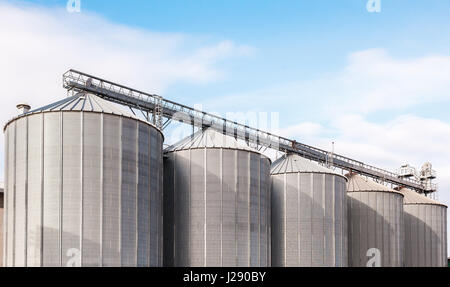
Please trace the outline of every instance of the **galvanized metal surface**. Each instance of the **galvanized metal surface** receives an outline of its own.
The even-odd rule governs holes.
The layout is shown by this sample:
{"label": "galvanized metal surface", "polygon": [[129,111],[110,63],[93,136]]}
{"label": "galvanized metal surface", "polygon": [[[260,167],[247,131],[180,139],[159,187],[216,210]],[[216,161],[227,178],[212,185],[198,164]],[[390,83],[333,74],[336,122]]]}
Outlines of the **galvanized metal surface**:
{"label": "galvanized metal surface", "polygon": [[404,210],[405,232],[405,266],[410,267],[447,267],[447,207],[440,203],[425,197],[411,190],[405,189],[399,190],[405,196]]}
{"label": "galvanized metal surface", "polygon": [[55,108],[32,113],[8,123],[5,131],[6,153],[6,221],[5,262],[7,266],[64,266],[71,265],[94,266],[162,266],[162,134],[154,127],[121,114],[113,114],[102,104],[97,111],[91,111],[87,108],[90,101],[98,98],[88,95],[77,100],[84,102],[84,108],[74,111]]}
{"label": "galvanized metal surface", "polygon": [[272,165],[272,203],[272,267],[306,267],[329,266],[344,267],[348,265],[347,221],[346,178],[297,155],[288,155],[281,158]]}
{"label": "galvanized metal surface", "polygon": [[382,185],[354,174],[350,176],[348,184],[348,202],[349,254],[348,258],[350,267],[363,267],[377,259],[377,255],[371,252],[374,248],[380,252],[380,266],[385,267],[399,267],[403,266],[404,256],[403,257],[404,242],[403,195]]}
{"label": "galvanized metal surface", "polygon": [[[270,266],[270,160],[256,152],[236,148],[202,147],[197,144],[195,148],[179,149],[177,144],[171,151],[165,154],[164,165],[164,266],[252,266],[263,267]],[[196,137],[203,137],[200,132],[193,137],[194,143]],[[224,135],[214,132],[218,139]]]}

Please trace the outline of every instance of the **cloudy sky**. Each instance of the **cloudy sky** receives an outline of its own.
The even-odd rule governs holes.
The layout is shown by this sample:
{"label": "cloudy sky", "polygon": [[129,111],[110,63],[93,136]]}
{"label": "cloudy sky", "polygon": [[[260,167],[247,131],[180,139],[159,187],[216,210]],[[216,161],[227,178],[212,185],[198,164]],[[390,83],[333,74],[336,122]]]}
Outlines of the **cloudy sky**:
{"label": "cloudy sky", "polygon": [[[450,21],[450,1],[381,0],[381,13],[368,13],[365,0],[263,1],[125,1],[81,0],[81,11],[72,13],[67,10],[67,1],[0,1],[0,76],[2,104],[0,108],[0,119],[3,124],[16,114],[15,104],[25,101],[35,108],[67,96],[61,84],[61,74],[70,68],[77,69],[163,96],[169,99],[224,115],[228,113],[277,113],[279,118],[277,130],[282,135],[329,150],[334,140],[335,152],[393,171],[402,164],[408,163],[419,168],[425,161],[431,161],[438,174],[439,199],[450,205]],[[3,153],[1,156],[0,181],[3,177]],[[3,151],[3,136],[0,145]]]}

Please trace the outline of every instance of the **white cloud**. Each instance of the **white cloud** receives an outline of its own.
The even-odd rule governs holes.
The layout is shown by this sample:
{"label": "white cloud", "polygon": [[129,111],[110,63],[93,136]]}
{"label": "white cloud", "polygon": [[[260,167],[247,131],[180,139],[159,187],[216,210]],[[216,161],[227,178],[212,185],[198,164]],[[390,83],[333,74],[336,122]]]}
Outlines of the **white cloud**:
{"label": "white cloud", "polygon": [[324,127],[320,124],[312,122],[305,122],[295,125],[284,128],[280,128],[279,133],[282,136],[293,138],[297,138],[306,140],[307,139],[311,139],[323,134],[325,131]]}
{"label": "white cloud", "polygon": [[[0,6],[0,76],[2,88],[2,104],[0,108],[0,121],[4,123],[16,114],[15,105],[19,102],[27,102],[34,107],[42,106],[66,96],[62,86],[62,73],[71,68],[76,69],[150,92],[161,93],[169,86],[175,83],[190,83],[203,84],[215,81],[225,76],[224,71],[218,67],[218,62],[229,57],[246,56],[253,50],[249,47],[237,45],[230,41],[225,40],[217,43],[203,44],[204,40],[188,35],[164,33],[157,33],[112,23],[94,14],[83,11],[79,13],[69,13],[64,9],[46,8],[25,4],[10,4],[2,2]],[[0,136],[0,150],[3,143],[3,136]]]}
{"label": "white cloud", "polygon": [[450,100],[450,60],[450,56],[427,56],[410,59],[395,59],[388,55],[386,51],[380,48],[352,53],[349,57],[349,62],[346,68],[331,80],[331,88],[340,104],[336,105],[338,110],[351,111],[367,114],[382,110],[393,110],[410,107],[420,104],[441,100]]}
{"label": "white cloud", "polygon": [[349,54],[346,66],[334,73],[323,73],[311,79],[293,81],[285,83],[269,83],[256,90],[243,91],[233,94],[226,95],[221,98],[215,98],[205,102],[205,106],[224,109],[233,109],[237,102],[242,107],[254,107],[282,113],[291,120],[304,121],[311,121],[311,117],[320,118],[325,121],[334,119],[338,116],[350,113],[365,115],[371,115],[381,111],[397,113],[400,109],[403,114],[410,108],[423,104],[437,102],[450,102],[450,55],[428,55],[412,58],[400,59],[392,56],[382,49],[370,49]]}
{"label": "white cloud", "polygon": [[0,3],[0,60],[1,64],[0,73],[3,94],[8,96],[1,114],[11,114],[11,106],[19,100],[26,100],[35,105],[47,103],[49,99],[60,98],[64,92],[61,88],[61,74],[71,67],[154,92],[161,93],[168,85],[178,82],[205,83],[219,79],[224,73],[215,64],[224,57],[240,56],[251,50],[249,47],[236,45],[228,40],[206,46],[195,45],[195,38],[188,35],[155,33],[112,23],[96,15],[84,12],[80,13],[69,13],[63,9],[40,8],[28,5],[20,6]]}

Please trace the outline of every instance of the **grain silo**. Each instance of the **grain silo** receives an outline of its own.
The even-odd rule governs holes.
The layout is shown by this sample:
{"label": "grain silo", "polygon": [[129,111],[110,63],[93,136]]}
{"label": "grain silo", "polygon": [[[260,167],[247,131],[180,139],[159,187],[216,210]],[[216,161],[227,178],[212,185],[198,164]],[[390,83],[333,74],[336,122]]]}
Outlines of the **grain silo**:
{"label": "grain silo", "polygon": [[272,189],[272,212],[272,267],[310,267],[314,266],[343,267],[347,266],[347,223],[346,178],[318,164],[294,154],[290,154],[282,157],[274,162],[271,169]]}
{"label": "grain silo", "polygon": [[8,122],[5,127],[5,227],[5,266],[162,266],[162,133],[150,124],[122,111],[114,105],[94,95],[80,93],[50,105],[28,112]]}
{"label": "grain silo", "polygon": [[165,150],[164,167],[164,266],[224,266],[228,267],[243,266],[270,267],[270,160],[255,150],[231,138],[209,129],[198,132]]}
{"label": "grain silo", "polygon": [[356,174],[350,174],[348,185],[348,215],[349,223],[348,227],[349,235],[349,254],[348,258],[350,267],[378,266],[385,267],[399,267],[403,266],[404,231],[403,218],[403,195],[400,193],[380,184]]}
{"label": "grain silo", "polygon": [[404,195],[404,213],[405,235],[405,266],[410,267],[447,267],[447,206],[408,189],[404,188],[399,191]]}

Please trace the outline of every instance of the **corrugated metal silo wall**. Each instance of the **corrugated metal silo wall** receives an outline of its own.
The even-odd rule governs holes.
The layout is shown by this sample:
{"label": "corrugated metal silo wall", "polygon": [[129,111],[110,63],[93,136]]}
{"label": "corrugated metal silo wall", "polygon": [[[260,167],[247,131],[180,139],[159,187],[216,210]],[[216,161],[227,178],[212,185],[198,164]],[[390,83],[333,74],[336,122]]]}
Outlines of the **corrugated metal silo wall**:
{"label": "corrugated metal silo wall", "polygon": [[405,235],[405,266],[410,267],[447,267],[447,208],[443,206],[427,204],[408,204],[404,205]]}
{"label": "corrugated metal silo wall", "polygon": [[392,192],[348,192],[349,246],[349,266],[354,267],[365,267],[370,259],[374,258],[372,253],[368,255],[369,249],[375,248],[380,251],[380,263],[381,267],[399,267],[403,266],[404,235],[403,210],[403,195]]}
{"label": "corrugated metal silo wall", "polygon": [[164,162],[164,236],[165,240],[164,251],[164,266],[258,266],[263,267],[270,266],[270,160],[256,153],[239,150],[215,148],[202,148],[167,153]]}
{"label": "corrugated metal silo wall", "polygon": [[347,266],[347,213],[346,190],[346,180],[342,177],[330,174],[310,173],[287,173],[272,175],[272,266],[285,267],[296,267],[331,266],[342,267]]}
{"label": "corrugated metal silo wall", "polygon": [[6,166],[6,193],[6,217],[5,266],[71,266],[75,265],[90,266],[162,266],[162,134],[154,127],[133,119],[108,114],[87,112],[48,112],[22,117],[8,124],[5,132]]}

